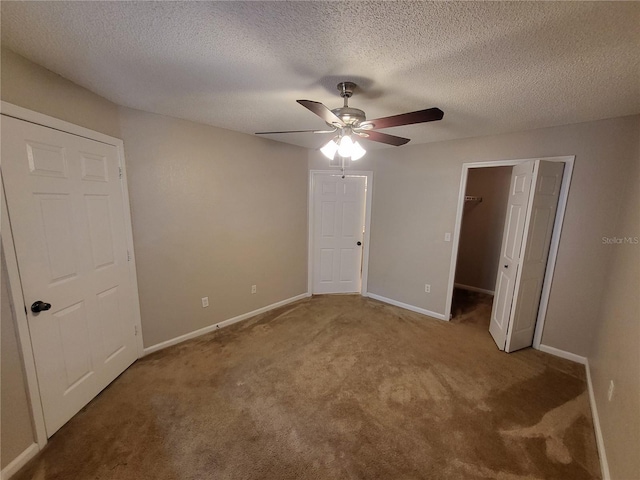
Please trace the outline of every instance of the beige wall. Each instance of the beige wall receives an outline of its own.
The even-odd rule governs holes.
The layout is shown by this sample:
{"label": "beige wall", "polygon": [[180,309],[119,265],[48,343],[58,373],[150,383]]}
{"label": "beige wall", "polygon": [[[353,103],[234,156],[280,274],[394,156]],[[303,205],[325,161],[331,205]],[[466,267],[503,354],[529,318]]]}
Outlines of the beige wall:
{"label": "beige wall", "polygon": [[[374,169],[372,223],[368,285],[369,292],[439,313],[444,313],[452,248],[452,243],[444,242],[444,232],[453,232],[463,162],[577,155],[543,337],[544,344],[583,356],[587,355],[605,281],[602,274],[607,269],[613,252],[601,244],[602,231],[613,231],[616,222],[611,214],[619,205],[619,191],[627,178],[626,167],[629,157],[637,150],[636,140],[640,117],[633,116],[517,133],[379,150],[369,152],[367,162]],[[310,152],[309,165],[315,169],[322,164],[317,152]],[[431,283],[431,295],[424,292],[424,283]]]}
{"label": "beige wall", "polygon": [[117,105],[75,84],[56,74],[37,65],[7,49],[1,48],[1,67],[0,72],[1,86],[0,93],[2,100],[94,130],[99,132],[119,138],[120,134]]}
{"label": "beige wall", "polygon": [[485,168],[469,169],[466,191],[466,195],[471,196],[482,197],[482,202],[467,202],[464,206],[458,253],[455,281],[456,283],[485,290],[494,291],[499,263],[505,217],[507,206],[512,167],[493,167]]}
{"label": "beige wall", "polygon": [[0,252],[1,262],[0,341],[0,359],[1,363],[0,374],[1,404],[0,427],[0,468],[4,468],[8,464],[34,442],[34,438],[23,367],[16,334],[14,312],[9,291],[8,277],[4,257],[4,251]]}
{"label": "beige wall", "polygon": [[[594,326],[594,336],[589,357],[593,386],[612,479],[625,479],[640,478],[640,458],[638,451],[640,444],[640,283],[640,244],[635,243],[640,237],[640,147],[625,167],[626,186],[618,190],[619,210],[610,213],[616,218],[615,228],[601,231],[601,237],[631,237],[633,243],[611,244],[601,247],[612,252],[598,316]],[[616,384],[611,402],[607,401],[607,393],[611,379]],[[636,142],[639,135],[636,130]]]}
{"label": "beige wall", "polygon": [[[307,286],[307,150],[289,145],[230,131],[130,109],[121,108],[121,118],[127,165],[144,339],[146,347],[306,292]],[[200,299],[209,296],[210,307],[203,310]],[[252,284],[257,285],[257,294],[250,294]]]}

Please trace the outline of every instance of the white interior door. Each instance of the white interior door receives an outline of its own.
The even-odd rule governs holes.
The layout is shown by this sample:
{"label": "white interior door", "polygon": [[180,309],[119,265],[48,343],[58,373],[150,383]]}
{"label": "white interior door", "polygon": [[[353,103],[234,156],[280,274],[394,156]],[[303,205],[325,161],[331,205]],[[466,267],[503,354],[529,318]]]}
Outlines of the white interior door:
{"label": "white interior door", "polygon": [[[123,186],[119,173],[119,159],[117,147],[4,116],[2,120],[2,172],[26,307],[47,434],[49,437],[132,363],[137,357],[135,333],[134,292],[128,269]],[[37,300],[51,305],[50,309],[34,313],[30,308]]]}
{"label": "white interior door", "polygon": [[352,293],[361,291],[362,247],[365,218],[366,177],[358,176],[342,176],[326,174],[314,176],[314,184],[313,263],[313,293]]}
{"label": "white interior door", "polygon": [[521,266],[514,299],[514,306],[506,340],[505,351],[509,352],[528,347],[532,345],[549,252],[564,169],[564,163],[538,160],[535,165],[529,205],[527,222],[525,228]]}
{"label": "white interior door", "polygon": [[505,350],[505,345],[515,288],[528,205],[534,166],[534,161],[529,161],[513,167],[501,249],[500,265],[498,270],[489,330],[497,345],[501,350]]}

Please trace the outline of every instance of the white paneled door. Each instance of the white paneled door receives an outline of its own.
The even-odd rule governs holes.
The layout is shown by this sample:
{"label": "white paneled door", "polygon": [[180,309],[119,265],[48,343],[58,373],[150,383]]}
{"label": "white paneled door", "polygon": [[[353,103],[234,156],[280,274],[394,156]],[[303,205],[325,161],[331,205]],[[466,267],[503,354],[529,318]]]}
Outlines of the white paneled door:
{"label": "white paneled door", "polygon": [[512,311],[512,319],[505,345],[505,351],[509,352],[528,347],[532,345],[543,285],[562,181],[564,168],[564,163],[539,160],[535,162],[527,221],[525,228],[521,258],[521,265],[517,288],[514,298],[514,307]]}
{"label": "white paneled door", "polygon": [[51,436],[56,431],[132,363],[137,357],[135,322],[135,290],[129,275],[125,208],[117,147],[27,122],[2,116],[2,172],[25,301],[47,434]]}
{"label": "white paneled door", "polygon": [[555,219],[565,163],[540,160],[524,162],[514,167],[512,176],[501,250],[501,263],[498,270],[490,327],[490,332],[499,348],[508,352],[524,348],[532,345]]}
{"label": "white paneled door", "polygon": [[313,293],[353,293],[361,291],[362,273],[362,260],[365,217],[366,176],[345,176],[327,174],[325,175],[315,175],[314,181],[313,250]]}
{"label": "white paneled door", "polygon": [[499,348],[504,350],[510,317],[522,243],[525,223],[533,172],[534,162],[530,161],[517,165],[513,167],[501,249],[501,254],[495,289],[495,293],[490,322],[490,332]]}

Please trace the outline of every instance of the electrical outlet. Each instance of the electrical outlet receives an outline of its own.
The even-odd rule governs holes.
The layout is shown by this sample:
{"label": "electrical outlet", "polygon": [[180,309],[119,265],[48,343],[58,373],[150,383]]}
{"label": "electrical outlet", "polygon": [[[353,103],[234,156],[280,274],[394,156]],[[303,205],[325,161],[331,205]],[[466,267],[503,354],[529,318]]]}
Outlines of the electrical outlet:
{"label": "electrical outlet", "polygon": [[209,306],[209,298],[207,297],[202,297],[201,302],[202,300],[202,307],[205,308]]}
{"label": "electrical outlet", "polygon": [[429,284],[425,284],[425,293],[430,293],[431,291],[431,285]]}
{"label": "electrical outlet", "polygon": [[257,292],[257,287],[256,285],[252,285],[251,288],[251,292],[252,294],[256,294]]}
{"label": "electrical outlet", "polygon": [[608,401],[611,401],[613,396],[615,386],[613,380],[611,380],[610,383],[608,391]]}
{"label": "electrical outlet", "polygon": [[444,241],[446,242],[450,242],[451,240],[451,233],[447,232],[446,232],[444,237]]}

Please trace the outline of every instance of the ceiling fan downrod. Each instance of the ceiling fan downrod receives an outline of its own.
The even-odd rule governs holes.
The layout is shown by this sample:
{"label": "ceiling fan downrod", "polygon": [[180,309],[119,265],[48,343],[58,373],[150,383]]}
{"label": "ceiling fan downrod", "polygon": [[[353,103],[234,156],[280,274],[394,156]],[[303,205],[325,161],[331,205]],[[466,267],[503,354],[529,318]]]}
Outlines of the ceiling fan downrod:
{"label": "ceiling fan downrod", "polygon": [[353,94],[354,89],[356,88],[356,84],[352,82],[341,82],[336,86],[340,93],[340,96],[344,99],[344,103],[343,107],[348,107],[348,100]]}

